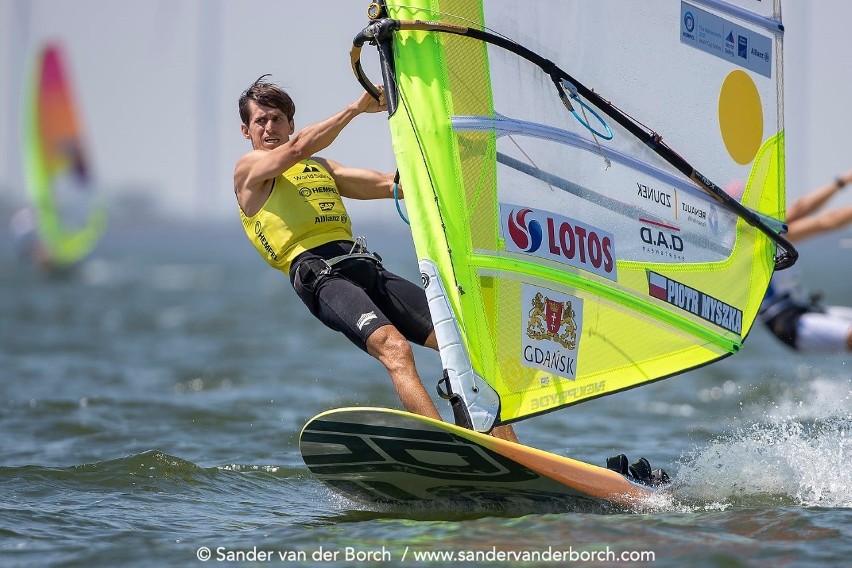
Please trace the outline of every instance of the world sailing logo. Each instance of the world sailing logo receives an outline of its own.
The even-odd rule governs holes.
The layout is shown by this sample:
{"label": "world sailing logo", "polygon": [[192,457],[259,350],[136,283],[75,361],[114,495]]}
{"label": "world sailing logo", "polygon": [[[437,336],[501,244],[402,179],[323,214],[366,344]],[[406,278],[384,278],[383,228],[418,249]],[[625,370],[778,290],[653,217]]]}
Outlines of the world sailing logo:
{"label": "world sailing logo", "polygon": [[588,271],[616,282],[615,247],[613,234],[591,225],[547,211],[501,203],[501,228],[507,251],[522,253],[558,262]]}
{"label": "world sailing logo", "polygon": [[521,356],[524,365],[536,368],[566,378],[575,379],[576,373],[578,346],[581,333],[583,299],[530,285],[524,284],[522,290],[522,304],[527,317],[522,318],[522,336]]}

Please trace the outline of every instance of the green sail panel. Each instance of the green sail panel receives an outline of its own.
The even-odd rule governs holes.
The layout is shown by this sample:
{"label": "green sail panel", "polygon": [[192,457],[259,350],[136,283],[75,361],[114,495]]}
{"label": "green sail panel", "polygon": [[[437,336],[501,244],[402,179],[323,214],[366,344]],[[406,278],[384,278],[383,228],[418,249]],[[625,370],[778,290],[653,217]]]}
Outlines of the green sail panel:
{"label": "green sail panel", "polygon": [[[457,339],[473,372],[473,383],[453,385],[467,399],[493,389],[492,420],[474,421],[477,430],[522,419],[682,373],[738,352],[751,328],[776,263],[785,212],[781,10],[765,1],[751,10],[753,2],[533,2],[436,0],[386,2],[387,16],[393,20],[431,22],[488,31],[514,42],[508,47],[465,34],[430,28],[430,24],[404,25],[392,33],[392,81],[399,94],[389,122],[417,253],[440,281],[442,302],[450,314]],[[516,52],[529,50],[564,70],[593,93],[578,94],[578,86],[552,75]],[[753,64],[724,54],[744,41],[758,46],[771,60]],[[640,140],[629,127],[608,115],[596,95],[647,130],[649,140]],[[721,56],[682,36],[689,28],[704,41],[721,41]],[[683,159],[704,174],[686,175],[679,165]],[[715,196],[695,179],[708,179],[724,197]],[[711,30],[711,25],[737,31],[743,40]],[[668,158],[652,147],[658,143],[672,150]],[[564,90],[570,110],[558,93]]]}

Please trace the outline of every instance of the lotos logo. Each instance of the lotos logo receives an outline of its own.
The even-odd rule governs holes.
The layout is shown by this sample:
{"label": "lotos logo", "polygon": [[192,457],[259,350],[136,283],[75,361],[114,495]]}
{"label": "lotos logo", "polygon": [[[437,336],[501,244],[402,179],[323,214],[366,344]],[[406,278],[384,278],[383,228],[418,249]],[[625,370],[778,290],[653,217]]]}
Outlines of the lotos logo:
{"label": "lotos logo", "polygon": [[543,235],[541,226],[539,222],[535,220],[527,222],[526,216],[533,211],[527,207],[516,214],[513,209],[508,218],[508,230],[513,243],[524,252],[534,252],[538,250],[542,242]]}
{"label": "lotos logo", "polygon": [[615,246],[613,234],[594,226],[547,211],[521,207],[500,203],[502,233],[507,251],[526,254],[572,266],[598,275],[617,282],[617,273],[615,259]]}

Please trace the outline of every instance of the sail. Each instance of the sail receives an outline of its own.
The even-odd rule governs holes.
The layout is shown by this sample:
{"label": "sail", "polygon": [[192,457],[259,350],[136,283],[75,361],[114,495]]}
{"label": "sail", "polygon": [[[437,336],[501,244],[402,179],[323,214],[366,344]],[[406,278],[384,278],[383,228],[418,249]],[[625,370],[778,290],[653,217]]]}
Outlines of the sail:
{"label": "sail", "polygon": [[618,1],[389,0],[370,12],[375,21],[356,37],[352,66],[368,89],[359,61],[361,45],[370,40],[378,45],[388,99],[393,145],[449,388],[470,427],[484,430],[682,373],[738,352],[751,328],[773,270],[794,263],[797,253],[779,234],[784,228],[784,146],[782,84],[782,36],[779,3],[661,0],[654,2]]}
{"label": "sail", "polygon": [[101,237],[106,225],[106,209],[96,190],[82,135],[71,86],[59,45],[47,44],[38,53],[30,87],[25,96],[23,135],[23,148],[28,191],[37,220],[39,236],[53,263],[61,267],[72,265],[88,255]]}

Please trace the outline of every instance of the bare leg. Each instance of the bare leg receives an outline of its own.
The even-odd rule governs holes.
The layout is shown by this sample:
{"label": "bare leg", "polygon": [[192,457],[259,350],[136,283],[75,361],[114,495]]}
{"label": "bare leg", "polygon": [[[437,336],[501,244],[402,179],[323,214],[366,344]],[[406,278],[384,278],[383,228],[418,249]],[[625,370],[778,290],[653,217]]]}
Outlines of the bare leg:
{"label": "bare leg", "polygon": [[435,331],[433,330],[427,338],[424,345],[428,348],[438,351],[438,346]]}
{"label": "bare leg", "polygon": [[498,426],[492,429],[491,434],[494,437],[510,441],[516,443],[520,443],[520,442],[511,425],[504,425],[502,426]]}
{"label": "bare leg", "polygon": [[[490,434],[495,437],[510,441],[517,443],[520,443],[511,425],[497,426],[492,430]],[[433,349],[438,350],[438,347],[434,330],[425,341],[425,346]]]}
{"label": "bare leg", "polygon": [[379,328],[370,335],[366,345],[368,353],[377,359],[386,367],[396,391],[403,405],[407,411],[440,420],[441,416],[425,389],[416,369],[413,353],[408,342],[393,325],[386,325]]}

